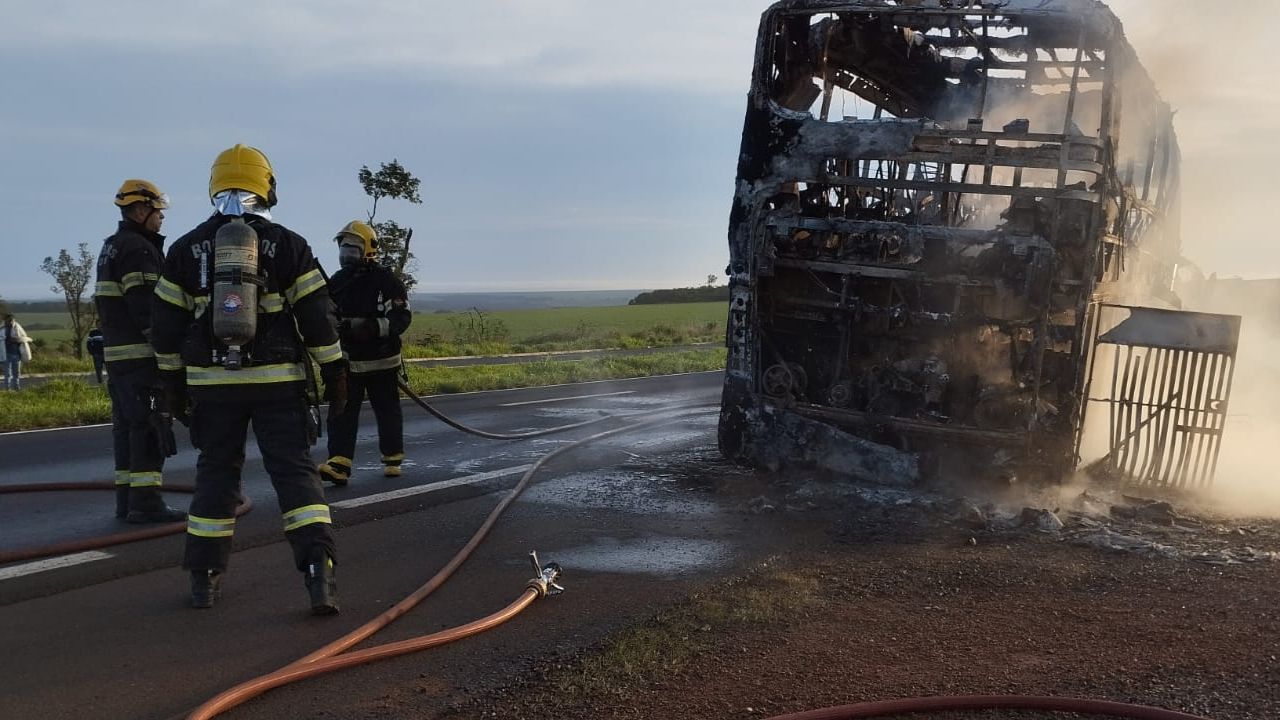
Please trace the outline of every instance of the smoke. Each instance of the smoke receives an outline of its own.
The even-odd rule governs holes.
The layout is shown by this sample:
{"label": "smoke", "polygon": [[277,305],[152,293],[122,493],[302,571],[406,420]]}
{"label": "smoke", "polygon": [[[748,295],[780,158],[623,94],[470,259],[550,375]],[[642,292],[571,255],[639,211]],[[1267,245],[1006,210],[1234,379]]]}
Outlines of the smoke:
{"label": "smoke", "polygon": [[[1183,196],[1182,221],[1183,254],[1206,275],[1280,278],[1280,243],[1276,243],[1271,212],[1274,168],[1280,166],[1280,93],[1276,92],[1269,31],[1278,6],[1271,0],[1234,0],[1228,3],[1206,3],[1193,0],[1112,0],[1109,4],[1124,24],[1125,32],[1164,97],[1176,111],[1175,122],[1183,157],[1182,178]],[[1280,479],[1275,448],[1280,437],[1280,279],[1273,282],[1214,282],[1179,287],[1187,309],[1243,315],[1244,319],[1236,376],[1212,501],[1223,510],[1251,516],[1280,515]]]}
{"label": "smoke", "polygon": [[1183,223],[1184,253],[1207,273],[1253,277],[1280,277],[1280,243],[1275,243],[1270,214],[1275,169],[1280,163],[1280,93],[1276,92],[1270,20],[1278,15],[1274,0],[1235,0],[1210,4],[1193,0],[1113,0],[1109,3],[1123,23],[1126,33],[1163,96],[1176,111],[1175,122],[1183,154]]}

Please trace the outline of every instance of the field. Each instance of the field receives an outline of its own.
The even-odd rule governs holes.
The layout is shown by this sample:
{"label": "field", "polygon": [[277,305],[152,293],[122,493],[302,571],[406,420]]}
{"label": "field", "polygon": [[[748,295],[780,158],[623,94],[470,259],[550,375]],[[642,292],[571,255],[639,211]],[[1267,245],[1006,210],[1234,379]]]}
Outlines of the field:
{"label": "field", "polygon": [[[599,358],[594,360],[411,369],[411,382],[418,392],[435,393],[518,387],[707,370],[723,367],[724,351],[722,347],[727,309],[723,303],[686,304],[540,309],[455,313],[416,313],[403,354],[410,358],[494,355],[586,349],[619,349],[645,347],[673,347],[698,343],[712,343],[716,346],[691,352],[673,352],[639,358]],[[12,396],[0,396],[0,431],[103,422],[109,418],[109,406],[102,388],[71,380],[59,381]],[[58,346],[70,337],[67,314],[52,312],[24,312],[15,314],[37,341],[33,361],[25,365],[25,374],[88,372],[92,368],[88,359],[76,360]]]}
{"label": "field", "polygon": [[51,344],[61,341],[69,340],[71,336],[69,315],[64,312],[25,312],[15,314],[15,318],[34,339],[42,339]]}
{"label": "field", "polygon": [[415,314],[414,323],[407,334],[408,343],[414,346],[405,351],[411,357],[435,357],[451,355],[486,355],[510,352],[532,352],[602,348],[654,347],[723,340],[727,308],[724,303],[690,303],[683,304],[537,309],[482,312]]}
{"label": "field", "polygon": [[[678,304],[538,309],[519,310],[417,313],[406,337],[405,356],[418,358],[611,348],[658,347],[723,341],[727,308],[723,302]],[[65,312],[20,312],[17,317],[37,343],[35,358],[27,372],[58,372],[90,369],[87,362],[75,367],[57,359],[70,349],[58,347],[70,339],[69,318]]]}
{"label": "field", "polygon": [[[683,304],[563,308],[522,310],[416,313],[408,335],[409,342],[420,342],[430,334],[452,339],[481,321],[500,324],[507,330],[508,340],[517,343],[540,343],[552,338],[584,333],[600,336],[616,333],[623,335],[637,335],[656,327],[682,327],[718,324],[722,329],[728,312],[724,303],[689,303]],[[70,338],[69,317],[65,312],[25,312],[16,317],[31,336],[53,342]]]}

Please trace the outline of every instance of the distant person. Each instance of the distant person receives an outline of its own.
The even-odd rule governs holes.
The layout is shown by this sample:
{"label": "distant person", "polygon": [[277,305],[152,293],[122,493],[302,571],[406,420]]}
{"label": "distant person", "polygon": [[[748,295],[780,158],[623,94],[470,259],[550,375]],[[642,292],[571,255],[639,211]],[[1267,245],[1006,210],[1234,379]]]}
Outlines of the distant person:
{"label": "distant person", "polygon": [[96,380],[99,385],[103,384],[104,355],[104,341],[102,333],[100,329],[96,327],[89,331],[86,341],[86,348],[93,361]]}
{"label": "distant person", "polygon": [[0,329],[0,360],[3,364],[4,370],[4,388],[11,390],[19,390],[21,363],[31,361],[30,345],[32,340],[11,313],[4,316],[4,322]]}
{"label": "distant person", "polygon": [[346,486],[352,473],[361,405],[366,392],[376,420],[381,458],[385,477],[399,477],[404,456],[403,421],[397,380],[402,366],[400,337],[413,321],[405,287],[392,271],[377,262],[378,241],[375,231],[369,224],[357,220],[347,224],[336,236],[341,268],[328,282],[328,291],[337,308],[341,346],[349,361],[348,394],[345,410],[331,421],[328,443],[329,458],[319,469],[322,477],[338,486]]}
{"label": "distant person", "polygon": [[116,232],[104,241],[98,258],[94,300],[100,321],[112,409],[116,470],[116,516],[135,524],[176,522],[186,518],[186,513],[166,505],[161,492],[163,463],[168,453],[166,431],[157,425],[162,394],[155,353],[150,345],[152,296],[162,267],[164,237],[160,232],[169,198],[153,183],[138,178],[124,181],[113,199],[121,214]]}

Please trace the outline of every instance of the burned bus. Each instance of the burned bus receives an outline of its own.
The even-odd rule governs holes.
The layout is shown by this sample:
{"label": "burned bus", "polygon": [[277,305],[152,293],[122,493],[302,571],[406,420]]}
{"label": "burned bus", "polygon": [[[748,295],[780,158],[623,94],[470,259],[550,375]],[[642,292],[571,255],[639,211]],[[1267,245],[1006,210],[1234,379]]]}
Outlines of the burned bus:
{"label": "burned bus", "polygon": [[[764,12],[760,26],[729,227],[731,293],[719,442],[723,455],[754,464],[803,455],[815,424],[917,457],[919,470],[1055,477],[1075,467],[1097,340],[1140,308],[1159,313],[1179,307],[1171,286],[1179,261],[1179,155],[1171,114],[1107,6],[1092,0],[782,0]],[[1136,339],[1157,348],[1169,339]]]}

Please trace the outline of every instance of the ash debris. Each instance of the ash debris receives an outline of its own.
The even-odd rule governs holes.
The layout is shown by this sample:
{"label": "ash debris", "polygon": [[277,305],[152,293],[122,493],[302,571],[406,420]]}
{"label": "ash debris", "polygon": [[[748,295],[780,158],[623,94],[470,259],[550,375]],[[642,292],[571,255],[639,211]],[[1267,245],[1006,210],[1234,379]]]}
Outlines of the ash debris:
{"label": "ash debris", "polygon": [[1232,517],[1203,506],[1192,496],[1147,497],[1125,489],[1072,486],[980,488],[953,481],[933,484],[868,482],[828,470],[789,468],[775,472],[747,468],[725,461],[709,446],[629,466],[678,491],[711,494],[740,514],[782,521],[828,521],[839,540],[854,543],[876,542],[911,543],[948,537],[956,546],[1006,543],[1023,538],[1065,543],[1111,553],[1127,553],[1161,559],[1220,565],[1280,562],[1280,519]]}

